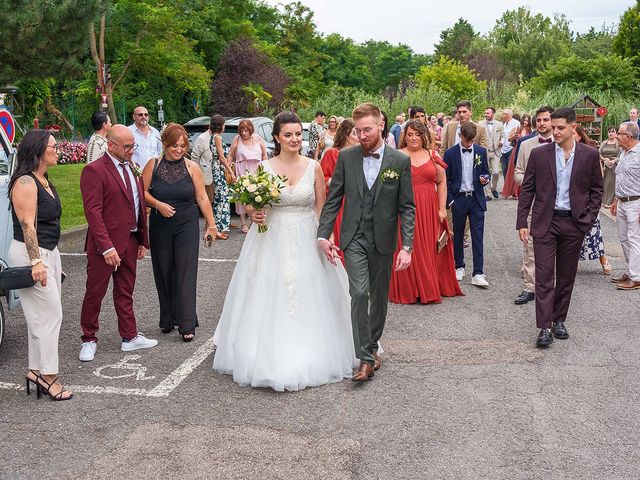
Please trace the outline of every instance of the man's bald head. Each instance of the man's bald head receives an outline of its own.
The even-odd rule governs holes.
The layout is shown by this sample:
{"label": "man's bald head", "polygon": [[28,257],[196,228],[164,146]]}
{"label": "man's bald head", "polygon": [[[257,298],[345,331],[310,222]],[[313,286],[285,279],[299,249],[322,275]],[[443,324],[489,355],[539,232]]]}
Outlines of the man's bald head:
{"label": "man's bald head", "polygon": [[397,115],[395,118],[395,121],[399,123],[403,123],[404,119],[405,118],[401,115]]}
{"label": "man's bald head", "polygon": [[107,132],[108,150],[111,155],[123,162],[131,161],[135,147],[135,142],[133,134],[125,125],[116,124]]}

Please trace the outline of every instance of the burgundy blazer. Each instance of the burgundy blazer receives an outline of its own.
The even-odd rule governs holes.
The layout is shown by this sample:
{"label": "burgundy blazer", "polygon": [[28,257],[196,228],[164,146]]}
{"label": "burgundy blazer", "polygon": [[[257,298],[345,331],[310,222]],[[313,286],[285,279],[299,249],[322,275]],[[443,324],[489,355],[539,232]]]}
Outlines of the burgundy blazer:
{"label": "burgundy blazer", "polygon": [[[540,146],[532,150],[521,187],[521,191],[518,203],[517,222],[516,229],[527,228],[527,216],[533,203],[530,234],[535,238],[546,234],[551,224],[556,199],[557,179],[555,148],[555,143]],[[576,143],[573,165],[570,180],[569,192],[571,207],[571,216],[578,229],[586,234],[592,226],[600,210],[603,191],[603,183],[600,165],[599,152],[594,148],[581,143]]]}
{"label": "burgundy blazer", "polygon": [[[131,214],[132,206],[128,196],[125,184],[111,158],[106,154],[97,160],[85,166],[81,174],[80,185],[85,215],[88,225],[85,247],[86,253],[97,253],[101,255],[110,248],[115,248],[121,259],[129,243],[131,232],[129,225]],[[139,244],[149,248],[148,236],[144,198],[144,190],[141,177],[135,177],[139,198],[138,230],[136,234]]]}

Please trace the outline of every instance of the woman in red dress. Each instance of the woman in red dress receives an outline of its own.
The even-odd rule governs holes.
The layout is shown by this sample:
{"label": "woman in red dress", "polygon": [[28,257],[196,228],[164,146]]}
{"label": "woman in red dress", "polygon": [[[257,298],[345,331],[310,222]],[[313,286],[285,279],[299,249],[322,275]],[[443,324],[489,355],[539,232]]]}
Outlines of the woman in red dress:
{"label": "woman in red dress", "polygon": [[411,265],[407,270],[392,273],[389,296],[390,302],[403,304],[424,303],[440,303],[443,296],[448,297],[462,295],[455,273],[452,241],[448,242],[438,254],[437,240],[443,230],[450,234],[447,226],[446,201],[447,196],[445,171],[446,165],[439,157],[432,145],[428,130],[422,122],[411,119],[405,126],[401,151],[409,155],[411,159],[411,175],[416,208],[413,250]]}
{"label": "woman in red dress", "polygon": [[[335,168],[340,150],[360,144],[355,130],[355,124],[351,118],[345,118],[340,124],[334,137],[333,147],[327,150],[324,155],[321,162],[321,166],[324,176],[328,194],[331,181]],[[333,240],[336,245],[339,245],[340,235],[340,231],[342,216],[342,207],[336,218],[333,230]],[[338,253],[344,265],[344,253],[339,249]]]}
{"label": "woman in red dress", "polygon": [[531,124],[531,118],[529,114],[526,114],[522,116],[521,124],[518,128],[513,130],[513,133],[509,136],[509,141],[514,147],[511,152],[508,168],[503,187],[502,194],[504,198],[512,197],[517,198],[519,197],[520,187],[514,180],[515,167],[516,161],[515,155],[519,139],[532,133]]}

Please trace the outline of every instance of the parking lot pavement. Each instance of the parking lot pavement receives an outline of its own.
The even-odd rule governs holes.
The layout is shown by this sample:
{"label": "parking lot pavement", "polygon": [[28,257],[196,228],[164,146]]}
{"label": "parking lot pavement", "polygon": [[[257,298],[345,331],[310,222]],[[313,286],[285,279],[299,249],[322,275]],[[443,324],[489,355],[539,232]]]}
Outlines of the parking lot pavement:
{"label": "parking lot pavement", "polygon": [[[177,333],[162,335],[157,327],[158,305],[149,258],[140,262],[134,303],[140,330],[161,343],[153,349],[121,353],[111,296],[104,299],[96,360],[88,363],[78,362],[80,344],[79,313],[85,283],[83,238],[68,238],[61,247],[67,278],[63,292],[64,318],[60,340],[61,379],[77,393],[72,401],[58,403],[25,395],[24,383],[27,355],[26,326],[20,310],[8,313],[6,340],[0,352],[0,479],[33,478],[260,478],[403,479],[407,478],[494,479],[562,478],[601,479],[636,478],[640,467],[638,324],[640,309],[638,292],[618,292],[600,273],[598,262],[581,262],[567,323],[572,338],[555,342],[548,351],[535,350],[534,305],[514,306],[513,300],[521,290],[519,271],[521,252],[515,229],[515,201],[503,200],[490,202],[485,235],[485,260],[489,290],[472,289],[468,278],[461,283],[465,296],[446,300],[440,305],[391,305],[384,337],[385,364],[372,381],[360,386],[348,381],[292,393],[238,387],[229,377],[212,373],[212,336],[244,235],[233,230],[229,240],[201,250],[198,289],[199,328],[194,343],[183,343]],[[612,220],[602,216],[603,234],[615,273],[623,264]]]}

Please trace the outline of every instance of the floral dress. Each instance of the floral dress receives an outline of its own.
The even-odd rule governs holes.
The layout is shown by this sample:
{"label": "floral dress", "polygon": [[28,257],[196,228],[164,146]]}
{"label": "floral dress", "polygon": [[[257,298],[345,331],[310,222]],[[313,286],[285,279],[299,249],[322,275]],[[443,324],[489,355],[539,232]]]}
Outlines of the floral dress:
{"label": "floral dress", "polygon": [[580,260],[595,260],[605,255],[603,236],[601,232],[600,218],[598,216],[591,229],[585,236],[580,254]]}
{"label": "floral dress", "polygon": [[228,232],[230,228],[230,212],[229,191],[224,172],[224,167],[220,161],[215,143],[215,137],[221,136],[216,133],[211,136],[210,147],[212,154],[212,167],[214,191],[213,211],[216,227],[219,232]]}

